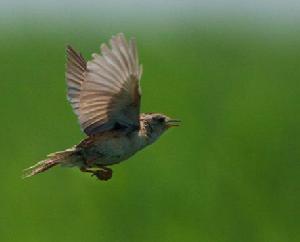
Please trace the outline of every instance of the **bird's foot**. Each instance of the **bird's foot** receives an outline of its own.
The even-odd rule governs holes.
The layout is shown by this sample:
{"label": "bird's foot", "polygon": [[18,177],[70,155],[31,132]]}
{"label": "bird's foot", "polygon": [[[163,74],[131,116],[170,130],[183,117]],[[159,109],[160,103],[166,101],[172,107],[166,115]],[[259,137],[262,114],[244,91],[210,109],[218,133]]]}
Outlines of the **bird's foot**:
{"label": "bird's foot", "polygon": [[92,175],[92,176],[96,176],[99,180],[107,181],[107,180],[111,179],[113,171],[112,170],[112,169],[105,167],[101,167],[102,169],[95,171]]}
{"label": "bird's foot", "polygon": [[113,171],[112,170],[112,169],[105,167],[100,166],[98,170],[96,170],[85,168],[83,167],[79,169],[83,172],[93,173],[92,174],[91,176],[95,176],[100,180],[106,181],[110,179],[111,179]]}

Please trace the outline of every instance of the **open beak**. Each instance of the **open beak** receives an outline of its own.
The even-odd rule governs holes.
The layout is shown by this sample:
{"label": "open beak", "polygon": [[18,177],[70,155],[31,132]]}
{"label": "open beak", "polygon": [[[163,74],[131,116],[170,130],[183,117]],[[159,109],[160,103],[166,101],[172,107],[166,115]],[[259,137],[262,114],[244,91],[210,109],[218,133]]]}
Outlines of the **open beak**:
{"label": "open beak", "polygon": [[177,119],[168,119],[166,123],[168,128],[171,127],[178,127],[179,126],[181,121]]}

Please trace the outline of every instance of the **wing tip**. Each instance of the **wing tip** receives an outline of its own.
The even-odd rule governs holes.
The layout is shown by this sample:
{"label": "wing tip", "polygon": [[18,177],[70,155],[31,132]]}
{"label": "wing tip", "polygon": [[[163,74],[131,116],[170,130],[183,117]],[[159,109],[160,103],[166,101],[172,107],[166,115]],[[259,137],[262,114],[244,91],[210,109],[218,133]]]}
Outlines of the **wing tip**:
{"label": "wing tip", "polygon": [[69,44],[68,45],[67,43],[65,48],[67,52],[74,52],[72,53],[76,52],[73,47]]}
{"label": "wing tip", "polygon": [[70,44],[67,44],[66,47],[67,64],[67,65],[74,61],[74,62],[79,63],[79,64],[85,71],[86,67],[86,61],[82,54],[81,53],[76,51]]}

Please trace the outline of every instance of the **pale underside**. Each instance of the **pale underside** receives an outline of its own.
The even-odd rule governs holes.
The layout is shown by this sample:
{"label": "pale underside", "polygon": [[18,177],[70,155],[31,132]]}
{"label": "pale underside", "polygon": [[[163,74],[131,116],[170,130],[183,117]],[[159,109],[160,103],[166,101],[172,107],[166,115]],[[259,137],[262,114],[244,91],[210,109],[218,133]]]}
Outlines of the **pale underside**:
{"label": "pale underside", "polygon": [[128,135],[124,134],[125,131],[118,130],[114,131],[109,131],[83,140],[80,144],[76,146],[75,150],[80,151],[80,158],[77,164],[72,164],[82,167],[87,165],[91,167],[96,167],[99,165],[110,165],[115,164],[127,159],[148,144],[147,139],[144,133],[137,131],[130,132]]}

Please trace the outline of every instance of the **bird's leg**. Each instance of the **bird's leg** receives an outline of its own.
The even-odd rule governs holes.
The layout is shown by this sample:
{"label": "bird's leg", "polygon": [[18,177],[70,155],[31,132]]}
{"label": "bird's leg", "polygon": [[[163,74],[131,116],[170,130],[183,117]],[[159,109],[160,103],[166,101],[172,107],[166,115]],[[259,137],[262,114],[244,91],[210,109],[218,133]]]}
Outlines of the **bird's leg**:
{"label": "bird's leg", "polygon": [[103,180],[105,181],[109,180],[112,176],[112,169],[111,169],[107,167],[102,166],[98,166],[98,168],[97,170],[93,169],[90,169],[85,167],[81,167],[80,169],[83,173],[84,172],[92,173],[92,176],[96,176],[99,180]]}
{"label": "bird's leg", "polygon": [[80,171],[82,172],[93,173],[92,175],[97,171],[95,170],[84,167],[80,167]]}

